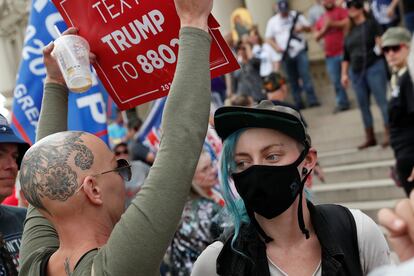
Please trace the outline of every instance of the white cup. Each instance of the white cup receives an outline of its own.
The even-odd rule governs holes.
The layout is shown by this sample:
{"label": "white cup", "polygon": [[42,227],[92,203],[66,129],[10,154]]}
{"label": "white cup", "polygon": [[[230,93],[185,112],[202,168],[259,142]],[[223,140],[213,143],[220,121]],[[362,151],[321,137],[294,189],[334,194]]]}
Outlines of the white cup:
{"label": "white cup", "polygon": [[62,35],[54,41],[54,48],[51,55],[56,59],[65,81],[68,88],[70,90],[77,93],[81,93],[87,91],[92,85],[92,78],[90,68],[89,54],[90,48],[88,42],[82,37],[75,35]]}

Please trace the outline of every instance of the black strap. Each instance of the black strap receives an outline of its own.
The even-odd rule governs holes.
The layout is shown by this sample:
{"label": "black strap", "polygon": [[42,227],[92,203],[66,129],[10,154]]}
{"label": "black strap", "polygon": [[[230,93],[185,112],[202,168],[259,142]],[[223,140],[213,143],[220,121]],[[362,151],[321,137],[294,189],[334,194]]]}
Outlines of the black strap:
{"label": "black strap", "polygon": [[282,61],[285,60],[286,57],[288,53],[290,45],[290,41],[292,40],[293,34],[294,29],[298,19],[301,13],[297,11],[296,12],[295,17],[294,17],[292,26],[291,27],[290,31],[289,36],[286,47],[282,55]]}
{"label": "black strap", "polygon": [[[320,215],[316,215],[312,221],[314,228],[323,248],[329,248],[330,253],[334,255],[338,255],[338,260],[341,260],[341,269],[346,272],[346,275],[363,275],[360,259],[358,240],[357,229],[354,217],[348,208],[340,205],[332,204],[323,204],[310,207],[308,202],[308,207],[312,213],[311,209],[315,210]],[[323,260],[322,269],[327,269],[328,265]],[[327,228],[323,225],[329,222],[329,230],[327,233]],[[329,235],[331,240],[325,238]],[[332,244],[333,240],[335,244]]]}

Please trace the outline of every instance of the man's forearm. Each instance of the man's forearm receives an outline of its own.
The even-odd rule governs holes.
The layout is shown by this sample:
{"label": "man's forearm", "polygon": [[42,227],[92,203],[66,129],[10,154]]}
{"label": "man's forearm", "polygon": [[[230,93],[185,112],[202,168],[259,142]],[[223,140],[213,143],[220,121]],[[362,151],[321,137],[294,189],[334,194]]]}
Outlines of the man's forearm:
{"label": "man's forearm", "polygon": [[170,93],[168,97],[163,116],[161,145],[154,163],[142,189],[120,220],[111,235],[106,246],[101,250],[95,258],[94,265],[97,275],[101,275],[104,271],[108,275],[136,275],[137,271],[142,275],[155,275],[159,270],[159,264],[181,217],[182,210],[189,192],[193,175],[197,164],[207,130],[210,104],[210,81],[209,62],[210,38],[207,32],[193,28],[183,28],[180,33],[180,46],[177,67]]}
{"label": "man's forearm", "polygon": [[342,61],[341,66],[341,75],[346,75],[347,77],[348,73],[349,67],[349,62],[347,61]]}
{"label": "man's forearm", "polygon": [[275,40],[271,38],[267,38],[266,41],[276,52],[281,53],[279,52],[283,51]]}
{"label": "man's forearm", "polygon": [[40,114],[37,131],[36,137],[36,141],[37,141],[51,134],[67,130],[68,97],[68,89],[64,86],[60,84],[54,83],[46,83],[42,102],[42,108]]}

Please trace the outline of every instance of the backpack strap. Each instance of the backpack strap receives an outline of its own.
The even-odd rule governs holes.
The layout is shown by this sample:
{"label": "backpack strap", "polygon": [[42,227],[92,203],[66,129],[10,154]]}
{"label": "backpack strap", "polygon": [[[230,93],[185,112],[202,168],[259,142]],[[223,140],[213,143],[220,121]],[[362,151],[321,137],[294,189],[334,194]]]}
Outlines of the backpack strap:
{"label": "backpack strap", "polygon": [[[346,275],[363,275],[360,259],[358,240],[357,229],[354,217],[348,208],[334,204],[323,204],[314,206],[315,211],[319,218],[314,218],[313,222],[315,230],[322,247],[331,249],[326,253],[334,255],[336,254],[341,255],[340,261],[341,263],[341,270],[346,272]],[[335,245],[327,244],[327,242],[334,240]]]}
{"label": "backpack strap", "polygon": [[299,17],[301,14],[300,12],[296,11],[296,13],[293,19],[292,25],[290,29],[289,35],[286,47],[282,55],[282,62],[287,56],[289,51],[290,45],[290,41],[292,40],[294,29]]}

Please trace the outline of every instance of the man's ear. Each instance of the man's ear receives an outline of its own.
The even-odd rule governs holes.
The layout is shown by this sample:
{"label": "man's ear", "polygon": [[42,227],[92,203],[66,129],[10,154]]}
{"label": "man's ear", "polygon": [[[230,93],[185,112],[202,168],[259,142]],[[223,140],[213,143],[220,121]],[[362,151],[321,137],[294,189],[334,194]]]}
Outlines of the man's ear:
{"label": "man's ear", "polygon": [[315,167],[315,166],[317,162],[317,152],[315,148],[310,148],[308,153],[304,160],[303,164],[303,168],[306,168],[308,172]]}
{"label": "man's ear", "polygon": [[83,182],[83,189],[86,196],[90,201],[93,204],[98,205],[102,205],[103,203],[102,195],[102,191],[98,185],[97,182],[96,178],[92,176],[86,176]]}

